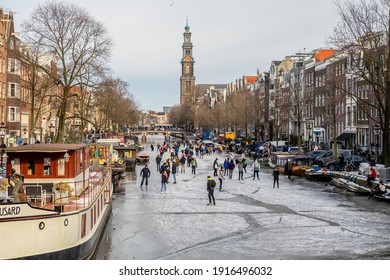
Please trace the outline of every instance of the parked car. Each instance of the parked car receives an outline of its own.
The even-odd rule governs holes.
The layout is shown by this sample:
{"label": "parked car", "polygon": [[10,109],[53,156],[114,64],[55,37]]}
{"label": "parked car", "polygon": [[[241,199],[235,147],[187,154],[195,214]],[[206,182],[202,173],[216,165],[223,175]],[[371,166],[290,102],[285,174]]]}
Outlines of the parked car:
{"label": "parked car", "polygon": [[255,152],[256,148],[265,143],[261,142],[258,142],[254,141],[253,143],[245,145],[244,148],[245,153]]}
{"label": "parked car", "polygon": [[305,154],[309,156],[313,159],[313,160],[320,156],[321,156],[327,152],[326,150],[312,150],[314,151],[310,151]]}
{"label": "parked car", "polygon": [[367,159],[364,158],[360,156],[354,155],[352,156],[345,157],[343,165],[342,163],[341,165],[339,160],[334,160],[329,162],[326,166],[327,169],[332,170],[343,170],[343,169],[348,162],[351,162],[354,167],[352,169],[357,171],[361,163],[368,163]]}
{"label": "parked car", "polygon": [[[291,146],[288,148],[288,152],[292,154],[298,154],[299,150],[299,147],[297,146]],[[300,154],[304,154],[306,152],[306,148],[304,147],[300,147]]]}
{"label": "parked car", "polygon": [[[327,164],[332,161],[335,160],[334,157],[334,150],[332,149],[333,150],[329,150],[325,153],[323,155],[319,156],[314,160],[314,164],[319,166],[322,167],[326,167]],[[339,157],[342,153],[344,157],[345,158],[350,156],[353,154],[353,150],[339,149],[338,151],[338,155]]]}

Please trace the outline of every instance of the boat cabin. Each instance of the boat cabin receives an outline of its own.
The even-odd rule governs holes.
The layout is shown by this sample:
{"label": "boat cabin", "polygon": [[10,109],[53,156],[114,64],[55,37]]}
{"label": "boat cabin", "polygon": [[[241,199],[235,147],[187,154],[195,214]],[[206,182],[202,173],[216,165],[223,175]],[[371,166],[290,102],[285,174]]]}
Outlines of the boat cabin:
{"label": "boat cabin", "polygon": [[[70,195],[78,195],[83,191],[90,175],[89,150],[88,146],[84,144],[47,144],[43,143],[39,144],[24,145],[5,149],[7,155],[6,172],[9,177],[12,173],[12,169],[23,177],[25,191],[28,197],[30,191],[36,195],[39,191],[46,194],[45,201],[50,199],[53,192],[53,187],[57,184],[67,184],[72,186]],[[9,186],[8,195],[12,195],[12,186]]]}
{"label": "boat cabin", "polygon": [[114,150],[117,151],[118,155],[119,161],[123,161],[126,167],[126,170],[130,171],[135,168],[136,156],[137,148],[135,145],[131,145],[129,146],[118,146],[114,147]]}

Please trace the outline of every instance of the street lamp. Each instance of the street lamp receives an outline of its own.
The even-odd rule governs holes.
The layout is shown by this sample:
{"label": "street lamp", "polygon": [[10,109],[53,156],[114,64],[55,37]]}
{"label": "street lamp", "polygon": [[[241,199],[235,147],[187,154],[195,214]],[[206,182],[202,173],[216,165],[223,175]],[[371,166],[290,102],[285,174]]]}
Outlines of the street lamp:
{"label": "street lamp", "polygon": [[312,136],[311,132],[312,128],[312,124],[311,122],[307,122],[306,124],[306,128],[308,132],[308,151],[312,150],[311,149],[311,140]]}
{"label": "street lamp", "polygon": [[4,139],[6,134],[6,130],[7,128],[4,122],[3,121],[0,125],[0,131],[1,143],[0,147],[1,149],[0,153],[1,159],[1,173],[2,177],[5,177],[5,170],[3,164],[3,157],[6,163],[7,157],[7,156],[3,149],[7,147],[5,143],[4,144]]}
{"label": "street lamp", "polygon": [[50,141],[51,143],[55,140],[54,139],[55,126],[52,122],[49,127],[50,133]]}

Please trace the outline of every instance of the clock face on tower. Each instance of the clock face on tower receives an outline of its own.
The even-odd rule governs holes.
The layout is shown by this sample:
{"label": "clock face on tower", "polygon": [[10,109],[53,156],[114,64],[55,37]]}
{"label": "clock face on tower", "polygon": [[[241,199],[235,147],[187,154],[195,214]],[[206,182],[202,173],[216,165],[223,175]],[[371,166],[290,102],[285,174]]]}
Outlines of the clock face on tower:
{"label": "clock face on tower", "polygon": [[185,57],[185,61],[190,61],[191,57],[190,59],[190,56],[186,55]]}

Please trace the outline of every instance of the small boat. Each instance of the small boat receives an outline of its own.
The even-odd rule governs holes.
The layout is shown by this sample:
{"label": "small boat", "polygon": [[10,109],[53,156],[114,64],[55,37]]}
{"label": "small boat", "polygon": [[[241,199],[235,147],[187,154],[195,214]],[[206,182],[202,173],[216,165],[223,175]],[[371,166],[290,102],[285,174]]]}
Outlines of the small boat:
{"label": "small boat", "polygon": [[140,153],[142,154],[138,154],[136,157],[136,163],[141,164],[145,164],[149,162],[150,156],[148,153]]}
{"label": "small boat", "polygon": [[[56,260],[90,259],[93,255],[110,214],[112,206],[113,185],[111,181],[111,165],[105,165],[91,166],[89,162],[89,147],[85,144],[30,144],[4,149],[8,156],[7,167],[7,174],[11,174],[10,181],[2,179],[7,189],[6,195],[0,207],[0,259],[23,259]],[[19,194],[12,195],[13,185],[8,182],[18,182],[14,186],[22,184],[27,201],[19,201]],[[19,181],[19,177],[24,178],[23,181]],[[108,153],[105,158],[111,158]]]}
{"label": "small boat", "polygon": [[354,182],[343,178],[332,178],[332,179],[331,183],[337,187],[347,189],[345,190],[350,191],[360,195],[369,195],[372,193],[371,192],[370,188],[365,187]]}
{"label": "small boat", "polygon": [[390,202],[390,189],[386,189],[386,191],[384,193],[380,194],[374,194],[373,197],[379,200],[383,201]]}
{"label": "small boat", "polygon": [[[288,158],[292,158],[290,157],[294,155],[289,154],[291,153],[285,152],[272,152],[269,157],[268,160],[268,166],[272,168],[274,168],[277,166],[281,167],[282,162],[286,163],[282,160],[287,157]],[[283,166],[284,168],[284,165]]]}
{"label": "small boat", "polygon": [[309,169],[312,165],[313,161],[311,157],[309,156],[302,155],[286,154],[279,154],[281,155],[277,155],[276,165],[277,165],[279,170],[281,173],[285,173],[285,166],[288,161],[292,161],[293,163],[292,171],[291,175],[303,177],[305,175],[305,171]]}
{"label": "small boat", "polygon": [[312,165],[310,169],[305,170],[304,177],[309,180],[311,181],[324,182],[328,182],[332,180],[332,175],[328,171],[326,168],[322,168],[317,165]]}

